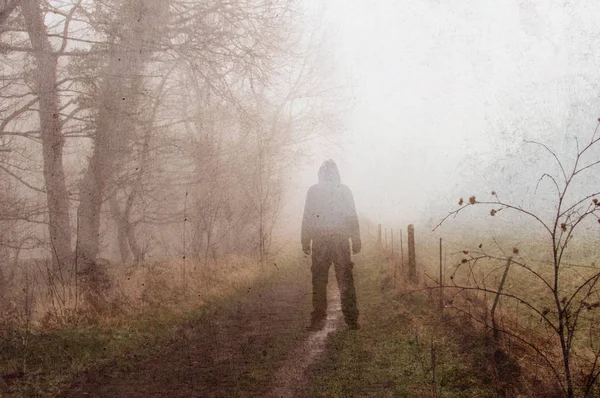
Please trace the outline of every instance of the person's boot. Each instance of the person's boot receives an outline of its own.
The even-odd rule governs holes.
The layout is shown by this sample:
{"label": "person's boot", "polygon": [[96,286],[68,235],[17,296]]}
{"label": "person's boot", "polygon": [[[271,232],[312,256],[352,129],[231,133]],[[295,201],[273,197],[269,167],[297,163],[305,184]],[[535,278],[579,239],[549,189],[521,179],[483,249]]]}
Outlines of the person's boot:
{"label": "person's boot", "polygon": [[360,329],[360,326],[357,320],[348,320],[346,321],[349,330],[356,330]]}
{"label": "person's boot", "polygon": [[326,322],[326,318],[312,318],[311,321],[310,325],[305,328],[309,331],[317,331],[322,330],[325,326]]}

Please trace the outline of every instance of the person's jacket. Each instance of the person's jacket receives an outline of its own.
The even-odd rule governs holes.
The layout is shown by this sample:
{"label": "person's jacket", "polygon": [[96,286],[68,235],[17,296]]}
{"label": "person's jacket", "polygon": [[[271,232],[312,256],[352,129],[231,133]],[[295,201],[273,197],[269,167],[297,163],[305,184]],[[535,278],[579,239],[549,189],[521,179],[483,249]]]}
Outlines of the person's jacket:
{"label": "person's jacket", "polygon": [[358,253],[361,248],[361,243],[358,219],[351,190],[345,185],[341,184],[341,179],[337,166],[333,160],[327,160],[320,168],[318,174],[318,183],[310,187],[307,194],[304,211],[301,233],[302,248],[304,252],[309,253],[311,240],[315,241],[336,238],[346,239],[350,238],[352,242],[353,252]]}

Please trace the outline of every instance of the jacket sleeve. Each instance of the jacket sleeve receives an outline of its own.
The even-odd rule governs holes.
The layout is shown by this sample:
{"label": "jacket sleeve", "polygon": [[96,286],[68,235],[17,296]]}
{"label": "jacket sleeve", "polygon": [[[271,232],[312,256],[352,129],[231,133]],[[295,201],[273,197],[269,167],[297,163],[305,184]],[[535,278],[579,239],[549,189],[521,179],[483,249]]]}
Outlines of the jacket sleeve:
{"label": "jacket sleeve", "polygon": [[347,196],[346,200],[348,205],[348,212],[347,219],[349,230],[349,234],[354,248],[360,251],[361,245],[360,231],[358,218],[355,206],[353,195],[348,187],[346,195]]}
{"label": "jacket sleeve", "polygon": [[313,229],[312,220],[310,216],[313,211],[314,206],[313,201],[312,186],[308,191],[305,203],[302,223],[301,232],[301,240],[302,248],[305,252],[310,249],[310,244],[313,237],[312,231]]}

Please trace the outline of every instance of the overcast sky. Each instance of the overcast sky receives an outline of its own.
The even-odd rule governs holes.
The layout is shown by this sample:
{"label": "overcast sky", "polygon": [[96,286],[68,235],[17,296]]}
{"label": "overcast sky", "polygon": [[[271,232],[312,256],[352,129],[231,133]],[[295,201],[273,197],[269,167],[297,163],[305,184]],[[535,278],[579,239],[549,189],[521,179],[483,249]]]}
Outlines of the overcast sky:
{"label": "overcast sky", "polygon": [[[327,32],[327,44],[339,78],[347,84],[352,95],[352,108],[343,115],[343,129],[337,139],[342,147],[320,147],[313,163],[305,168],[298,193],[316,181],[316,172],[322,160],[331,157],[338,161],[343,181],[353,189],[359,211],[375,221],[410,222],[417,218],[438,217],[455,206],[454,198],[471,193],[469,189],[484,189],[496,185],[506,190],[528,189],[531,180],[517,181],[489,181],[498,177],[496,167],[509,159],[514,170],[536,166],[527,157],[536,154],[523,146],[523,139],[539,139],[567,152],[573,136],[590,137],[600,115],[600,23],[600,2],[596,1],[505,0],[501,1],[471,0],[370,1],[348,0],[306,0],[308,14],[319,15]],[[299,193],[297,203],[304,202]]]}

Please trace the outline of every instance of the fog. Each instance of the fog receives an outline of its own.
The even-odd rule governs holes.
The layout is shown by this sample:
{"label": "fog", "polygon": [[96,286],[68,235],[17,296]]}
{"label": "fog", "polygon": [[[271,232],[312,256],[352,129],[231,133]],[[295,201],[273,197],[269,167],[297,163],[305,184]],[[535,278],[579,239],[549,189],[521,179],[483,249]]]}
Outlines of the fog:
{"label": "fog", "polygon": [[432,219],[436,222],[455,206],[459,198],[477,194],[485,196],[493,189],[520,201],[534,193],[532,189],[542,173],[552,167],[551,159],[523,140],[534,140],[546,143],[568,159],[573,159],[574,137],[589,141],[600,115],[598,75],[600,71],[600,28],[596,22],[600,4],[593,1],[570,3],[559,1],[416,1],[340,1],[307,2],[309,9],[327,32],[326,45],[335,65],[338,79],[347,83],[351,97],[350,105],[342,115],[342,124],[332,145],[315,144],[316,155],[303,172],[303,188],[316,180],[316,171],[321,161],[329,157],[338,160],[343,181],[353,189],[359,212],[376,222],[402,224]]}
{"label": "fog", "polygon": [[[332,0],[229,2],[162,0],[51,1],[45,5],[31,0],[5,2],[0,15],[1,71],[0,148],[1,218],[0,249],[7,265],[18,269],[22,258],[42,261],[77,287],[78,274],[94,286],[103,269],[153,261],[194,261],[204,265],[240,255],[265,262],[281,243],[298,253],[302,210],[308,188],[317,181],[317,169],[327,158],[337,161],[343,182],[351,188],[363,226],[381,223],[392,229],[417,224],[422,237],[458,206],[459,199],[502,200],[551,218],[556,208],[556,187],[569,179],[563,172],[574,167],[576,155],[592,139],[599,117],[600,28],[594,17],[600,14],[598,2],[510,1],[499,3],[476,1],[367,2]],[[447,221],[455,230],[488,231],[492,237],[508,224],[531,227],[517,218],[497,217],[493,222],[481,221],[491,210],[465,212]],[[593,144],[577,161],[587,170],[571,182],[566,200],[590,199],[596,190],[595,164],[600,154]],[[563,215],[570,224],[580,209],[576,206]]]}
{"label": "fog", "polygon": [[[417,0],[0,0],[0,353],[0,395],[7,391],[9,378],[39,396],[91,370],[109,367],[126,379],[132,374],[112,365],[154,356],[153,344],[177,347],[188,362],[172,358],[182,369],[208,371],[205,383],[245,375],[226,388],[256,383],[275,369],[273,359],[299,341],[294,337],[301,317],[307,317],[312,296],[311,332],[325,330],[328,275],[333,262],[345,322],[354,331],[359,328],[353,270],[357,271],[360,313],[390,313],[389,321],[402,323],[410,344],[398,344],[397,334],[389,334],[395,347],[415,347],[435,393],[447,389],[445,376],[436,377],[437,343],[421,326],[427,324],[443,335],[448,309],[466,304],[469,322],[480,322],[488,334],[490,312],[496,348],[485,341],[497,370],[485,384],[504,379],[504,344],[499,343],[494,312],[501,298],[516,305],[516,317],[504,303],[501,318],[517,322],[504,333],[533,348],[551,367],[565,396],[574,396],[571,377],[584,367],[569,367],[570,358],[591,359],[589,372],[576,381],[589,391],[600,375],[599,323],[598,258],[600,254],[600,190],[597,177],[600,164],[600,3],[596,0]],[[415,284],[440,306],[433,322],[419,320],[398,304],[423,305],[420,299],[405,299]],[[359,333],[360,360],[386,365],[386,373],[410,376],[362,350]],[[389,231],[405,230],[410,223],[415,226],[399,253]],[[156,372],[140,372],[144,377],[171,376],[158,355]],[[199,373],[186,373],[178,387],[194,389]],[[394,325],[381,317],[364,325],[389,329]],[[200,351],[186,352],[192,337],[204,345]],[[385,228],[385,242],[374,240],[378,223]],[[319,186],[313,188],[320,166],[329,159]],[[387,389],[397,384],[380,376],[375,384]],[[326,350],[351,346],[325,343],[327,334],[319,335]],[[247,370],[248,358],[265,367]],[[297,373],[299,384],[309,362]],[[336,340],[353,336],[335,332]]]}

